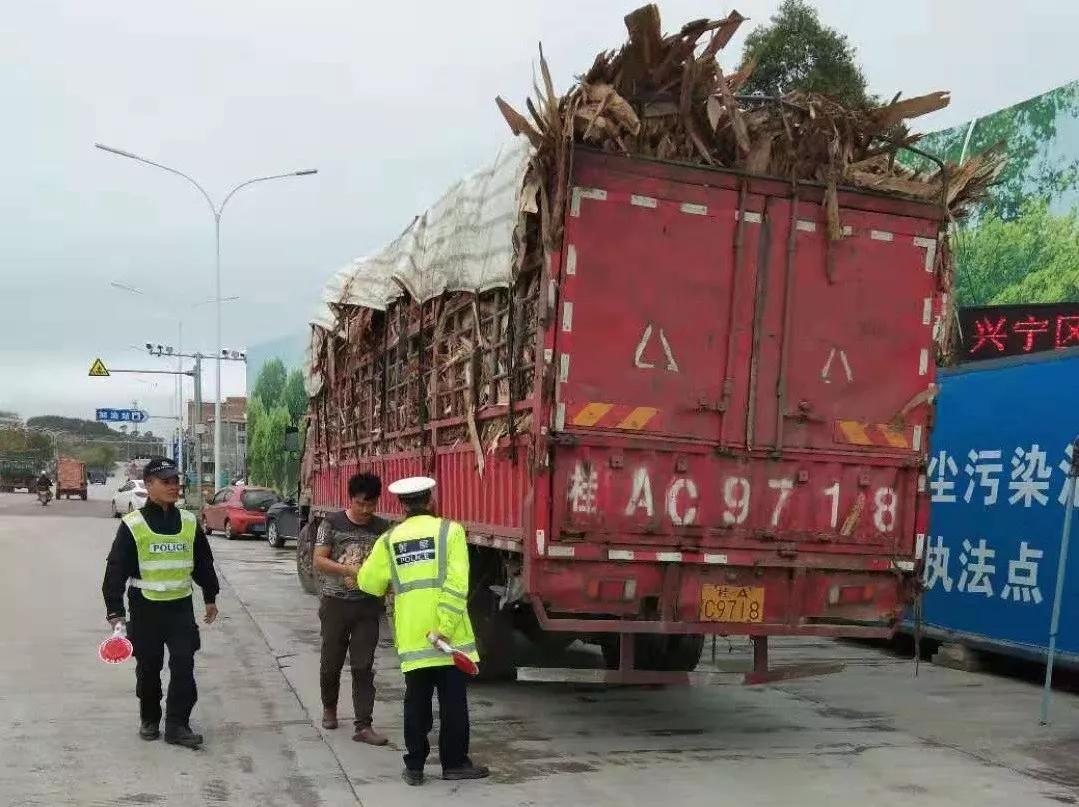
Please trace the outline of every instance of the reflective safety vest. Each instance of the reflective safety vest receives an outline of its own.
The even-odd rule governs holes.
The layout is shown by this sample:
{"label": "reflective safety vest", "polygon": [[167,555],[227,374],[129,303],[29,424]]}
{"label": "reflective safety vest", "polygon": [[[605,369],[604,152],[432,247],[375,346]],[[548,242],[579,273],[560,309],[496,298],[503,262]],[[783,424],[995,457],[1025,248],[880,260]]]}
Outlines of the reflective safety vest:
{"label": "reflective safety vest", "polygon": [[194,566],[194,546],[196,531],[196,520],[194,514],[181,509],[181,531],[173,536],[154,533],[147,524],[140,511],[134,511],[124,516],[123,520],[131,532],[136,544],[140,576],[129,580],[130,585],[140,589],[145,598],[152,601],[170,601],[192,596],[191,574]]}
{"label": "reflective safety vest", "polygon": [[375,596],[383,596],[391,585],[394,592],[394,621],[396,645],[403,673],[426,667],[453,665],[452,658],[433,647],[427,637],[429,632],[436,632],[445,637],[454,648],[466,653],[474,661],[479,661],[473,630],[467,611],[469,576],[468,548],[464,528],[456,522],[426,515],[409,518],[380,537],[356,576],[359,589]]}

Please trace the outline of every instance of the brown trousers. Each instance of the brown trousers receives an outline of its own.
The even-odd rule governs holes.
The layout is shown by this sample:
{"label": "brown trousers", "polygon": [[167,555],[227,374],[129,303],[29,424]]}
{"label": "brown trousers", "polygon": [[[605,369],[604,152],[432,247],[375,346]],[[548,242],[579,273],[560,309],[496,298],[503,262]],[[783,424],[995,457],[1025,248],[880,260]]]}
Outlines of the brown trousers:
{"label": "brown trousers", "polygon": [[324,596],[320,600],[319,614],[322,634],[320,674],[321,697],[324,708],[336,709],[338,703],[341,673],[347,651],[350,661],[355,722],[357,728],[370,727],[375,696],[373,668],[374,655],[378,643],[381,602],[370,600],[346,600]]}

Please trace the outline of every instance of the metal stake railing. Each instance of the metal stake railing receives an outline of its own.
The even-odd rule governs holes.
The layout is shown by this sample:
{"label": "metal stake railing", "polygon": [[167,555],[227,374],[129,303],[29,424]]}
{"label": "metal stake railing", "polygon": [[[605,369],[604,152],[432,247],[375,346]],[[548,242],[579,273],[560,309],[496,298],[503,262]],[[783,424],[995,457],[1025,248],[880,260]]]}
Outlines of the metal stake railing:
{"label": "metal stake railing", "polygon": [[1070,538],[1073,509],[1075,509],[1076,487],[1079,483],[1079,436],[1073,443],[1071,465],[1065,485],[1065,507],[1054,597],[1051,617],[1046,667],[1041,706],[1041,725],[1048,725],[1051,700],[1052,680],[1056,647]]}

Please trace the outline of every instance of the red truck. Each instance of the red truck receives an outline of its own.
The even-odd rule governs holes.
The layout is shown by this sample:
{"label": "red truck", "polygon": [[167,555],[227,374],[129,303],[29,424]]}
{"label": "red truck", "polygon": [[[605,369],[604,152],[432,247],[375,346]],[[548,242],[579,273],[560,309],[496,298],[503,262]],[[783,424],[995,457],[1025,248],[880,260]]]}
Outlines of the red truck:
{"label": "red truck", "polygon": [[[385,481],[425,473],[438,478],[438,512],[465,524],[472,548],[472,615],[487,668],[512,669],[507,632],[513,625],[544,642],[580,638],[603,647],[608,682],[679,681],[697,666],[706,635],[749,635],[755,643],[751,682],[768,681],[767,636],[888,637],[913,594],[928,510],[923,473],[934,386],[934,328],[939,309],[937,254],[941,207],[878,193],[839,188],[842,240],[827,237],[823,187],[578,149],[572,153],[561,245],[540,269],[532,291],[485,290],[472,303],[417,303],[407,295],[383,311],[338,307],[337,347],[325,351],[323,388],[312,400],[304,469],[314,519],[346,504],[345,482],[356,470],[375,470]],[[481,348],[462,377],[441,370],[456,361],[450,337],[463,333]],[[422,388],[419,414],[400,415],[409,383]],[[298,563],[310,586],[310,534],[301,537]],[[383,498],[385,515],[399,516],[396,502]],[[451,404],[463,396],[474,417]]]}
{"label": "red truck", "polygon": [[87,497],[87,487],[88,483],[85,463],[74,458],[66,457],[58,457],[57,464],[56,496],[58,500],[63,497],[70,499],[75,495],[85,501]]}

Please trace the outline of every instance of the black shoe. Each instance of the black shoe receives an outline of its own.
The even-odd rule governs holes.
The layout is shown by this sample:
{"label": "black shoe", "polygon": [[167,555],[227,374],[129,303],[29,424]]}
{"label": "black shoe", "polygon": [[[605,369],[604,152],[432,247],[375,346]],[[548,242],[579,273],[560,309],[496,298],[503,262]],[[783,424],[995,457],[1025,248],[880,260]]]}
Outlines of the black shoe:
{"label": "black shoe", "polygon": [[159,739],[161,735],[158,721],[143,720],[140,725],[139,735],[143,740],[152,741]]}
{"label": "black shoe", "polygon": [[201,734],[194,733],[188,726],[183,726],[175,727],[167,726],[165,731],[164,738],[166,743],[193,749],[197,749],[203,745],[203,738]]}
{"label": "black shoe", "polygon": [[419,786],[424,784],[425,778],[424,772],[421,770],[414,770],[406,768],[402,771],[402,778],[407,785],[412,786]]}
{"label": "black shoe", "polygon": [[488,767],[469,763],[469,764],[463,767],[450,769],[444,769],[442,777],[445,780],[466,780],[487,778],[490,772]]}

